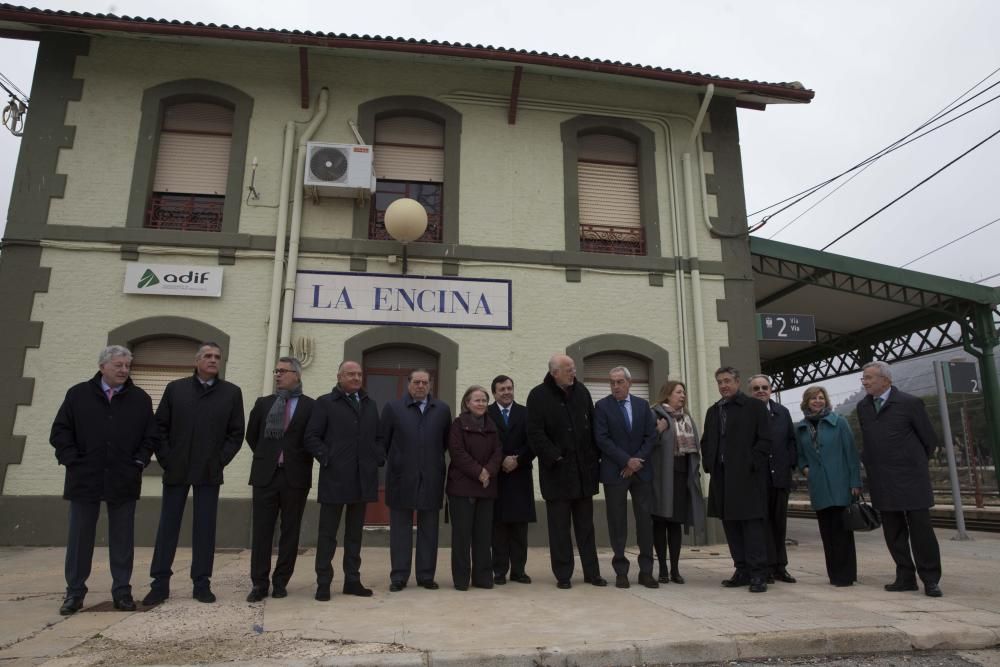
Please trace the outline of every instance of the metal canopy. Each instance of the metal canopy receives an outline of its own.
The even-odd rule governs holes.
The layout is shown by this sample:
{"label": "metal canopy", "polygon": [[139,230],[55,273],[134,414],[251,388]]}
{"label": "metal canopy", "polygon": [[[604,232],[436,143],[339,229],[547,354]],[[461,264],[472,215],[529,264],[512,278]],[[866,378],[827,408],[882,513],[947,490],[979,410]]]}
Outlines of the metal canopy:
{"label": "metal canopy", "polygon": [[816,319],[817,339],[816,343],[758,342],[762,371],[772,376],[776,389],[785,389],[859,371],[864,363],[876,359],[893,362],[963,345],[973,353],[995,346],[998,294],[993,288],[888,266],[751,236],[750,241],[757,313],[812,314]]}

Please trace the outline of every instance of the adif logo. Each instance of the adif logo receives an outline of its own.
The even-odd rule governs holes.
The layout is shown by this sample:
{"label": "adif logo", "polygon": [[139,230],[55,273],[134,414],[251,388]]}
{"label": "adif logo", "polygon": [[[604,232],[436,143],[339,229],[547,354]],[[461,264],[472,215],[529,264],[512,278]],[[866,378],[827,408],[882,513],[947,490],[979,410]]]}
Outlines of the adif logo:
{"label": "adif logo", "polygon": [[153,286],[159,284],[160,280],[152,270],[147,268],[138,282],[137,287],[141,289]]}

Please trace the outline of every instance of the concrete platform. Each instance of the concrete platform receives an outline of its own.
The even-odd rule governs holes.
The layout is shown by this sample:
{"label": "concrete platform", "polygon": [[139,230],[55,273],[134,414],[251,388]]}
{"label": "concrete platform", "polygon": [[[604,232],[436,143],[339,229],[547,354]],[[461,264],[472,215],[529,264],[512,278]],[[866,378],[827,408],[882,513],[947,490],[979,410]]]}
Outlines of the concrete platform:
{"label": "concrete platform", "polygon": [[[341,595],[339,557],[331,602],[313,601],[313,550],[302,555],[287,598],[248,604],[249,551],[217,553],[213,587],[220,601],[209,606],[190,599],[189,550],[179,551],[171,600],[143,614],[88,610],[110,599],[106,549],[98,549],[85,610],[70,618],[60,617],[63,549],[57,548],[5,548],[0,551],[0,665],[214,664],[233,661],[264,665],[622,665],[715,662],[738,659],[937,649],[980,649],[1000,645],[1000,535],[975,532],[973,541],[952,541],[954,531],[938,530],[944,562],[943,598],[933,599],[917,593],[887,593],[882,587],[895,573],[880,532],[858,535],[860,584],[848,589],[829,586],[815,522],[793,518],[788,533],[799,545],[789,548],[790,570],[799,583],[772,585],[765,595],[721,588],[720,582],[733,568],[725,547],[685,547],[680,565],[686,585],[668,584],[654,590],[637,586],[633,572],[631,589],[597,588],[583,583],[579,568],[570,591],[556,589],[545,549],[531,549],[528,570],[535,582],[460,592],[451,588],[449,550],[440,551],[437,592],[410,585],[400,593],[388,593],[388,552],[382,548],[365,548],[361,576],[376,594],[366,599]],[[146,593],[151,549],[138,549],[133,582],[137,599]],[[610,552],[601,551],[602,569],[611,580]]]}

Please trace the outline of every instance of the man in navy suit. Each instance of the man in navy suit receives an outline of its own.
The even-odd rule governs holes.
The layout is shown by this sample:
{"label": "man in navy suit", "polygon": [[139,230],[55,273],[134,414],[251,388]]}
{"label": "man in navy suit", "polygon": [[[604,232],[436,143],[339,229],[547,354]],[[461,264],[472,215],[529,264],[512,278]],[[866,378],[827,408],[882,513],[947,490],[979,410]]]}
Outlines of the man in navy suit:
{"label": "man in navy suit", "polygon": [[629,588],[628,570],[629,562],[624,552],[627,539],[627,494],[631,494],[639,551],[639,583],[648,588],[659,588],[658,582],[653,575],[652,521],[651,516],[653,471],[644,464],[651,456],[653,448],[658,441],[654,417],[647,400],[630,394],[631,374],[627,368],[619,366],[609,372],[611,394],[597,402],[595,409],[595,433],[597,445],[602,452],[600,475],[605,491],[609,537],[614,553],[612,564],[616,574],[616,587]]}

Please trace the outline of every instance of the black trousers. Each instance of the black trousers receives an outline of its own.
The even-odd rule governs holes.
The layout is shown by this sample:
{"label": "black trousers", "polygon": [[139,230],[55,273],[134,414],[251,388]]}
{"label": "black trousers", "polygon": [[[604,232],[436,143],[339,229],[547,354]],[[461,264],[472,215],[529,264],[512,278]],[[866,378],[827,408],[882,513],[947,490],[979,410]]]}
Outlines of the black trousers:
{"label": "black trousers", "polygon": [[334,576],[332,562],[337,545],[337,534],[342,515],[346,513],[344,536],[344,551],[342,565],[345,583],[360,583],[361,550],[364,518],[366,502],[345,504],[321,504],[315,566],[318,586],[329,586]]}
{"label": "black trousers", "polygon": [[939,583],[942,573],[939,545],[931,523],[929,509],[902,511],[881,511],[883,533],[888,549],[896,565],[896,576],[898,581],[915,582],[917,574],[925,585]]}
{"label": "black trousers", "polygon": [[635,520],[637,544],[639,550],[638,561],[640,574],[651,574],[653,565],[652,522],[650,511],[652,503],[652,482],[643,480],[634,474],[616,485],[604,484],[609,538],[614,553],[612,564],[616,575],[623,576],[628,574],[630,562],[624,553],[628,537],[627,494],[631,494],[633,514]]}
{"label": "black trousers", "polygon": [[[70,503],[69,526],[65,562],[66,596],[84,598],[88,591],[86,582],[91,572],[96,535],[96,526],[100,511],[100,502],[77,501],[73,499]],[[107,503],[108,527],[109,563],[112,579],[112,594],[114,598],[131,593],[130,581],[133,569],[134,549],[134,520],[136,501],[130,500],[120,503]]]}
{"label": "black trousers", "polygon": [[470,582],[475,586],[488,587],[492,585],[492,563],[491,546],[494,498],[475,498],[449,495],[449,508],[452,527],[451,563],[453,581],[456,586],[468,586]]}
{"label": "black trousers", "polygon": [[830,583],[836,585],[842,585],[851,584],[857,580],[857,563],[854,534],[844,523],[843,514],[846,507],[840,506],[833,506],[816,511],[819,530],[823,546],[827,572]]}
{"label": "black trousers", "polygon": [[775,488],[768,483],[768,500],[767,515],[765,521],[765,535],[768,567],[772,573],[786,569],[788,564],[787,552],[785,542],[787,531],[787,516],[789,493],[789,488]]}
{"label": "black trousers", "polygon": [[682,543],[682,523],[654,515],[652,515],[653,547],[661,573],[667,572],[667,559],[669,554],[670,567],[674,573],[678,572],[679,559]]}
{"label": "black trousers", "polygon": [[748,577],[751,581],[760,580],[766,580],[768,570],[765,540],[764,519],[734,520],[727,520],[723,519],[724,530],[733,561],[738,576]]}
{"label": "black trousers", "polygon": [[309,488],[293,488],[289,486],[284,469],[279,466],[267,486],[253,486],[252,515],[251,578],[253,586],[267,590],[271,573],[271,557],[276,523],[280,514],[281,523],[278,544],[278,555],[273,575],[275,586],[286,586],[292,575],[297,559],[301,522],[309,492]]}
{"label": "black trousers", "polygon": [[573,545],[570,533],[571,523],[574,532],[585,578],[592,579],[600,577],[600,568],[597,555],[593,518],[593,502],[590,496],[569,500],[546,500],[546,507],[551,566],[557,581],[571,581],[574,569]]}
{"label": "black trousers", "polygon": [[[405,584],[409,578],[413,561],[413,518],[414,510],[390,508],[390,551],[391,569],[390,578],[391,582]],[[433,581],[436,571],[439,530],[439,520],[440,510],[416,510],[417,528],[416,551],[416,578],[418,582]]]}
{"label": "black trousers", "polygon": [[493,556],[493,575],[498,576],[506,576],[509,570],[511,577],[525,575],[527,555],[528,522],[495,522],[493,526],[492,548]]}
{"label": "black trousers", "polygon": [[[169,582],[173,574],[172,567],[178,544],[181,524],[190,485],[165,485],[162,492],[161,511],[150,575],[153,580],[150,589],[169,594]],[[194,485],[193,490],[193,511],[191,576],[195,590],[208,589],[213,572],[219,485]]]}

